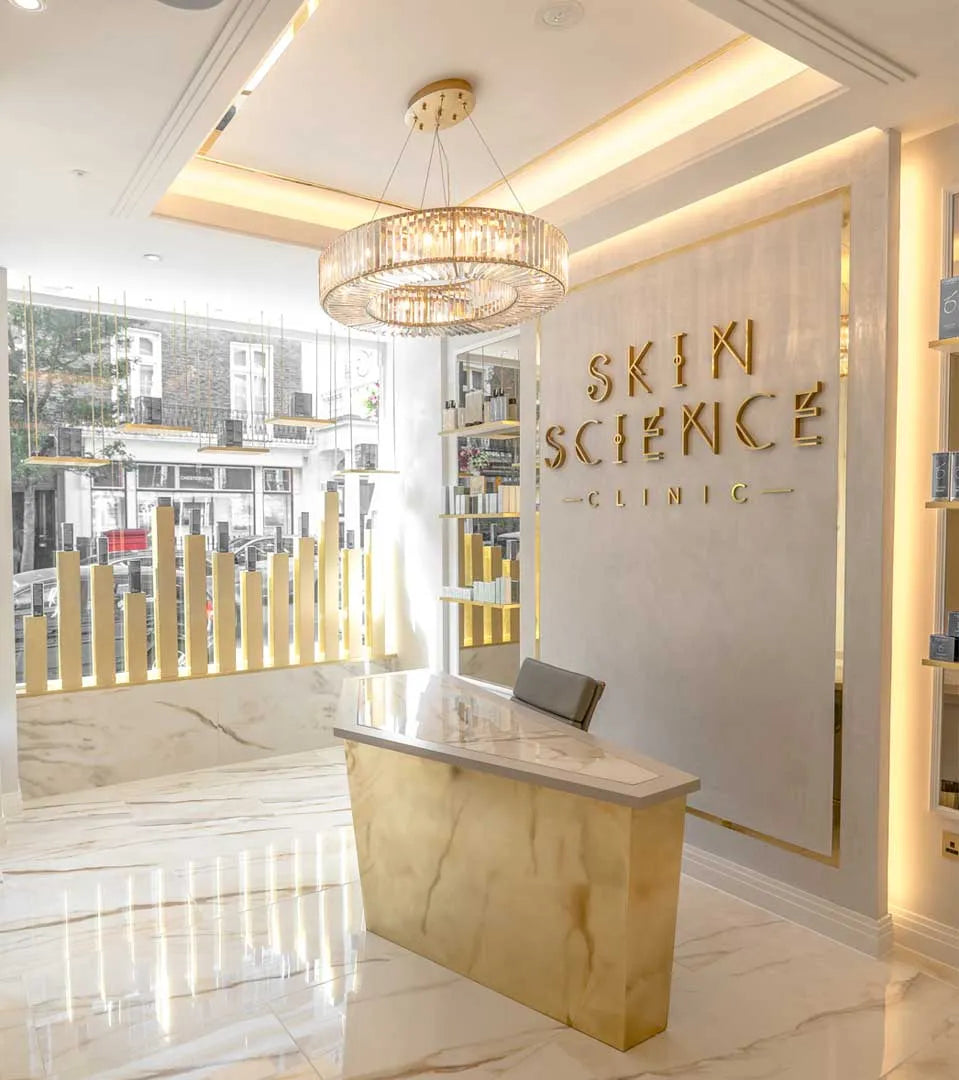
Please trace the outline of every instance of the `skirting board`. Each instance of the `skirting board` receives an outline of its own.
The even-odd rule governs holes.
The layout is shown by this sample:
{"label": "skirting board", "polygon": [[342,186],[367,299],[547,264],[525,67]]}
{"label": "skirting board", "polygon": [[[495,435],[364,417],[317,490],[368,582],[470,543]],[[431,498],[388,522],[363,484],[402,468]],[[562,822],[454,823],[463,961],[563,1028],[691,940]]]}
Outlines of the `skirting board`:
{"label": "skirting board", "polygon": [[683,871],[690,876],[851,947],[873,956],[883,956],[891,949],[893,942],[893,919],[888,914],[878,919],[868,917],[686,843],[684,847]]}
{"label": "skirting board", "polygon": [[959,968],[959,929],[927,918],[919,914],[894,907],[892,914],[895,941],[896,945],[913,951],[933,960],[954,968]]}

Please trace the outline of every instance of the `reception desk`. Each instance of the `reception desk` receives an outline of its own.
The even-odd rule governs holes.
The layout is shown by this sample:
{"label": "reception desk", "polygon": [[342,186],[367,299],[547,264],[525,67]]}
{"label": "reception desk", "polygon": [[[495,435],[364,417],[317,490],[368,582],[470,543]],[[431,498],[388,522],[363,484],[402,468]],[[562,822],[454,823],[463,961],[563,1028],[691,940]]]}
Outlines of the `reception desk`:
{"label": "reception desk", "polygon": [[335,733],[344,741],[367,929],[621,1050],[663,1031],[667,1022],[686,796],[700,787],[696,777],[604,743],[595,737],[467,681],[420,671],[349,680],[344,687]]}

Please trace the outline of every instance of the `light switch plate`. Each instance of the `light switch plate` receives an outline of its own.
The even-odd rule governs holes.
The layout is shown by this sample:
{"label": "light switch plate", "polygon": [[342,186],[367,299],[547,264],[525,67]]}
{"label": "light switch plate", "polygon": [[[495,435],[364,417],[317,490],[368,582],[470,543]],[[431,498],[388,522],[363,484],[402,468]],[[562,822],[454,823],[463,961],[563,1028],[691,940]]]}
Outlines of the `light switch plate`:
{"label": "light switch plate", "polygon": [[944,831],[942,834],[942,856],[959,861],[959,833],[953,833]]}

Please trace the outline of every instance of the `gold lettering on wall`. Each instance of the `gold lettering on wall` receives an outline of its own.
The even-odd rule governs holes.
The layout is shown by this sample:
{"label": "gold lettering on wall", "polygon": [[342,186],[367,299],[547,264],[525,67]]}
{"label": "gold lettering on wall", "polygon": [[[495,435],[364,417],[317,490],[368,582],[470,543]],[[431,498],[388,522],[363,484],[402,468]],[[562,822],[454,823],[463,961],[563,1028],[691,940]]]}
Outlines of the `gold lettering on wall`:
{"label": "gold lettering on wall", "polygon": [[737,437],[748,448],[754,450],[765,450],[774,446],[775,442],[771,440],[764,443],[759,443],[746,425],[745,414],[748,407],[755,401],[762,398],[773,399],[777,396],[773,393],[761,392],[746,398],[742,403],[737,411],[735,425]]}
{"label": "gold lettering on wall", "polygon": [[601,425],[603,421],[595,419],[591,419],[583,422],[577,430],[574,441],[574,447],[577,458],[586,465],[595,466],[602,462],[601,458],[592,458],[583,444],[582,440],[585,430],[591,425]]}
{"label": "gold lettering on wall", "polygon": [[599,490],[592,490],[588,492],[587,501],[590,507],[597,508],[599,505]]}
{"label": "gold lettering on wall", "polygon": [[619,508],[625,507],[625,503],[622,499],[622,494],[621,490],[617,489],[616,494],[616,499],[615,506]]}
{"label": "gold lettering on wall", "polygon": [[642,363],[653,344],[651,340],[647,342],[637,354],[635,347],[630,345],[628,349],[627,364],[628,396],[634,396],[635,384],[637,381],[649,395],[653,392],[646,380],[646,373],[642,367]]}
{"label": "gold lettering on wall", "polygon": [[652,439],[662,437],[663,431],[660,422],[664,414],[664,407],[659,407],[656,413],[644,418],[643,451],[646,460],[663,460],[663,452],[650,451],[650,443]]}
{"label": "gold lettering on wall", "polygon": [[703,490],[703,503],[708,505],[709,497],[709,489],[708,485],[704,485]]}
{"label": "gold lettering on wall", "polygon": [[601,403],[607,400],[612,391],[613,385],[612,379],[608,372],[600,369],[599,364],[607,365],[611,363],[611,358],[603,353],[597,353],[590,358],[588,366],[589,373],[598,383],[591,383],[587,388],[587,396],[596,403]]}
{"label": "gold lettering on wall", "polygon": [[689,454],[689,437],[692,430],[697,431],[711,449],[714,454],[720,454],[719,441],[720,437],[719,420],[720,402],[712,402],[713,422],[713,429],[711,433],[705,428],[698,418],[700,413],[706,406],[707,402],[699,402],[694,406],[682,405],[682,452],[685,457]]}
{"label": "gold lettering on wall", "polygon": [[816,446],[822,444],[822,435],[810,435],[805,433],[803,426],[806,421],[819,417],[822,413],[822,408],[817,405],[812,405],[813,400],[823,391],[823,381],[818,381],[812,390],[795,395],[795,405],[793,429],[794,442],[800,446]]}
{"label": "gold lettering on wall", "polygon": [[667,492],[667,505],[681,505],[681,500],[682,488],[678,486],[676,487],[668,487]]}
{"label": "gold lettering on wall", "polygon": [[[746,503],[749,497],[744,494],[748,486],[746,483],[740,482],[732,484],[730,493],[732,501],[739,503]],[[741,493],[743,497],[739,497]]]}
{"label": "gold lettering on wall", "polygon": [[729,352],[740,365],[747,375],[752,375],[752,355],[753,323],[752,319],[747,319],[745,326],[745,337],[743,354],[740,353],[732,342],[731,337],[737,325],[736,320],[730,321],[724,331],[714,325],[712,331],[712,361],[711,372],[714,379],[719,378],[719,358],[724,349]]}
{"label": "gold lettering on wall", "polygon": [[556,469],[560,468],[565,464],[567,453],[565,447],[556,440],[565,433],[565,428],[561,425],[555,425],[548,427],[545,436],[545,441],[550,448],[556,451],[555,456],[544,458],[544,464],[551,469]]}
{"label": "gold lettering on wall", "polygon": [[648,506],[648,489],[644,487],[643,492],[643,506]]}
{"label": "gold lettering on wall", "polygon": [[616,429],[613,440],[616,452],[615,464],[625,464],[625,451],[626,437],[624,427],[626,418],[626,414],[618,413],[615,418],[616,422]]}
{"label": "gold lettering on wall", "polygon": [[683,388],[687,386],[683,376],[683,369],[686,362],[686,358],[684,354],[684,340],[687,335],[686,332],[682,332],[674,334],[675,350],[673,360],[675,368],[675,377],[674,388]]}

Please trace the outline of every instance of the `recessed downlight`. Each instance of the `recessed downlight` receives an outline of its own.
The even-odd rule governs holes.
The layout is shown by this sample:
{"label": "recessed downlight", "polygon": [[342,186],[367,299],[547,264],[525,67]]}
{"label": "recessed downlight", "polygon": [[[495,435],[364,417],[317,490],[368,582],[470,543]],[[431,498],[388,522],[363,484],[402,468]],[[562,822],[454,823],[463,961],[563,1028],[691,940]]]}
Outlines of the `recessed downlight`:
{"label": "recessed downlight", "polygon": [[158,262],[162,261],[162,256],[157,253],[145,253],[143,256],[144,259],[151,262]]}
{"label": "recessed downlight", "polygon": [[23,11],[36,13],[41,12],[46,8],[46,0],[9,0],[12,6]]}
{"label": "recessed downlight", "polygon": [[537,14],[537,19],[550,29],[568,29],[576,25],[583,19],[585,12],[582,4],[577,0],[555,0],[540,8]]}

